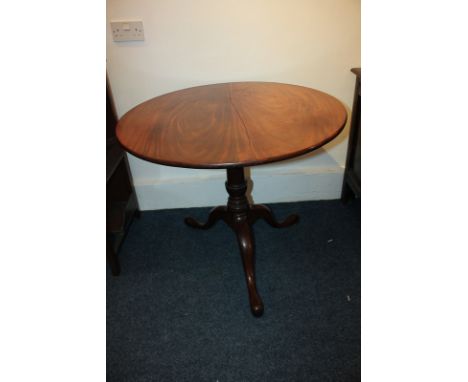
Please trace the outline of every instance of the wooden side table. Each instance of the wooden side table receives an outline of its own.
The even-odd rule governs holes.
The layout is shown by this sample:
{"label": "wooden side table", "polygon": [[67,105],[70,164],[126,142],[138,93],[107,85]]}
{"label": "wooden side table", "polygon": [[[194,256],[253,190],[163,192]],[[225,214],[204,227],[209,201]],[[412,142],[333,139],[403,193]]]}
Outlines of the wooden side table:
{"label": "wooden side table", "polygon": [[356,80],[352,113],[347,153],[346,164],[343,181],[341,200],[345,203],[352,197],[360,197],[361,187],[361,68],[354,68],[350,70],[356,75]]}
{"label": "wooden side table", "polygon": [[254,268],[254,244],[252,225],[261,217],[274,227],[280,228],[290,226],[298,221],[297,215],[291,215],[282,222],[277,221],[269,208],[263,205],[250,205],[245,194],[247,189],[244,173],[244,167],[279,161],[301,155],[316,149],[330,141],[341,132],[346,122],[347,114],[342,104],[335,98],[322,92],[301,86],[262,82],[240,82],[201,86],[178,91],[154,98],[135,107],[121,118],[117,127],[117,137],[127,151],[147,161],[172,166],[192,168],[223,168],[227,170],[226,189],[229,195],[227,205],[216,207],[210,213],[206,223],[200,223],[189,217],[184,220],[192,228],[206,229],[222,219],[236,234],[243,262],[252,313],[256,316],[261,316],[265,308],[256,288]]}

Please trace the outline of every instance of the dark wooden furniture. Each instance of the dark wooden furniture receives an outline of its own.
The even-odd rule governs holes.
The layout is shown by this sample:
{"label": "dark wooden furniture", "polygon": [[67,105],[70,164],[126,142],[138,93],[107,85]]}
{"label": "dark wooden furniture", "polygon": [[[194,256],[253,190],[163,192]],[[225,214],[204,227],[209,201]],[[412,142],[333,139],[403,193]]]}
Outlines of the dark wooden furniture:
{"label": "dark wooden furniture", "polygon": [[347,115],[343,105],[335,98],[322,92],[304,87],[277,83],[253,82],[238,82],[195,87],[178,91],[154,98],[135,107],[121,118],[117,127],[117,137],[126,150],[143,159],[164,165],[193,168],[227,168],[226,188],[229,195],[227,205],[214,208],[209,215],[207,223],[202,224],[189,217],[185,219],[186,224],[195,228],[207,229],[219,220],[223,220],[236,234],[244,266],[251,309],[254,315],[259,316],[263,313],[263,304],[256,288],[254,269],[254,241],[251,227],[261,217],[274,227],[286,227],[298,221],[297,215],[291,215],[282,222],[277,222],[269,208],[263,205],[250,205],[245,194],[247,189],[243,167],[278,161],[300,155],[318,148],[336,137],[344,127]]}
{"label": "dark wooden furniture", "polygon": [[118,250],[124,238],[133,217],[139,215],[138,206],[135,192],[132,184],[129,167],[125,153],[121,147],[115,136],[115,129],[117,122],[116,115],[108,82],[106,80],[106,136],[107,140],[106,155],[106,242],[106,256],[113,275],[120,275],[120,265],[117,256]]}
{"label": "dark wooden furniture", "polygon": [[354,68],[350,70],[356,75],[356,80],[352,114],[347,152],[346,164],[343,181],[341,200],[345,203],[352,197],[360,197],[361,185],[361,68]]}

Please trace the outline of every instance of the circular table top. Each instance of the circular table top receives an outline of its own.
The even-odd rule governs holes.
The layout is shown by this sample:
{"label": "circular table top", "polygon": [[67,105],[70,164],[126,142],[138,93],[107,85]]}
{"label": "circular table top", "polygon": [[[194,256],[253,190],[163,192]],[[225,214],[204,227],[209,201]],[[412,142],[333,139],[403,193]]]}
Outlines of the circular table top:
{"label": "circular table top", "polygon": [[127,112],[119,121],[116,130],[117,138],[125,149],[136,156],[148,161],[171,166],[194,168],[226,168],[255,165],[277,161],[301,155],[318,148],[335,138],[344,127],[347,117],[345,109],[337,99],[325,93],[305,87],[278,83],[260,82],[235,82],[194,87],[173,92],[146,101]]}

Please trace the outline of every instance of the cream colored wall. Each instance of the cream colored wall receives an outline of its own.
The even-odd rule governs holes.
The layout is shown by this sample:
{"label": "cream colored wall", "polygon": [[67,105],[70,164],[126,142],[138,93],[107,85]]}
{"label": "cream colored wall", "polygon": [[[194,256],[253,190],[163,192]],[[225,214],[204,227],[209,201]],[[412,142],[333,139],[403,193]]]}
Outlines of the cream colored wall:
{"label": "cream colored wall", "polygon": [[[352,104],[354,78],[349,69],[360,65],[360,1],[355,0],[107,0],[107,69],[119,116],[146,99],[185,87],[220,82],[253,80],[282,82],[309,86],[332,94],[350,108]],[[342,171],[346,153],[346,133],[317,153],[285,163],[253,168],[255,185],[254,196],[265,202],[333,198],[339,195]],[[194,170],[173,168],[147,163],[130,156],[130,163],[142,209],[211,205],[225,199],[223,184],[217,185],[224,175],[221,170]],[[143,20],[146,40],[142,42],[114,43],[110,36],[110,20]],[[314,187],[308,189],[300,177],[307,173],[317,175]],[[270,181],[274,177],[274,187],[266,187],[261,178]],[[289,179],[293,173],[297,175],[295,180]],[[189,195],[193,190],[198,196]]]}

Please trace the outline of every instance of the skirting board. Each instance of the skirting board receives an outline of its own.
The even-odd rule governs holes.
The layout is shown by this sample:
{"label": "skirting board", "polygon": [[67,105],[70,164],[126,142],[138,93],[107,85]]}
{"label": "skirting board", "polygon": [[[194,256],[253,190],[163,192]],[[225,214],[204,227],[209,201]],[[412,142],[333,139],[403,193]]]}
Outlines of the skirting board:
{"label": "skirting board", "polygon": [[[258,169],[247,170],[246,174],[247,178],[251,178],[254,182],[250,186],[250,196],[255,203],[270,203],[315,200],[336,199],[340,198],[343,176],[343,167],[336,166],[331,168],[303,168],[292,171],[285,171]],[[158,180],[157,179],[135,180],[135,187],[141,210],[153,210],[175,208],[202,207],[221,205],[226,203],[228,195],[225,189],[224,183],[226,179],[224,174],[217,173],[212,176],[175,178]]]}

